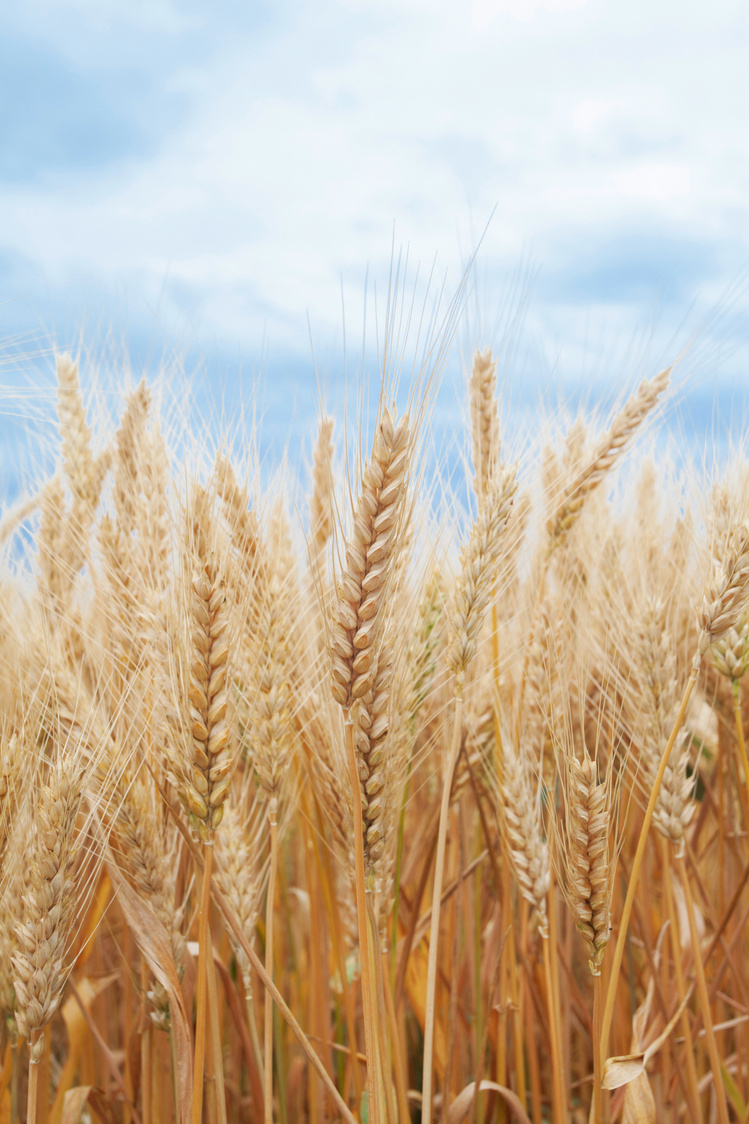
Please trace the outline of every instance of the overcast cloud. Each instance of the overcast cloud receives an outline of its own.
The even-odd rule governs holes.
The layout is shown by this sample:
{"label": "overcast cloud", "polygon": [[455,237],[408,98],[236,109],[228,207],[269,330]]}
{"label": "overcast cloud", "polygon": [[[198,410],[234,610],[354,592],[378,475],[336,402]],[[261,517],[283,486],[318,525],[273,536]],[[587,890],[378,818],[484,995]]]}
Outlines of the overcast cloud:
{"label": "overcast cloud", "polygon": [[[748,333],[743,289],[730,308],[723,294],[745,275],[749,248],[748,13],[744,2],[652,0],[382,0],[203,4],[166,0],[42,0],[7,8],[0,46],[0,241],[3,335],[75,344],[83,322],[96,334],[109,324],[129,340],[135,357],[182,346],[226,370],[283,371],[307,413],[315,406],[307,316],[324,376],[334,382],[342,366],[341,284],[351,338],[357,339],[366,270],[381,287],[387,283],[392,237],[428,269],[435,257],[454,288],[491,214],[475,274],[481,317],[472,316],[474,340],[497,344],[500,300],[518,271],[534,278],[525,321],[527,378],[543,386],[553,370],[568,388],[585,379],[635,378],[699,328],[694,379],[742,388]],[[720,300],[727,314],[718,326],[704,319]]]}

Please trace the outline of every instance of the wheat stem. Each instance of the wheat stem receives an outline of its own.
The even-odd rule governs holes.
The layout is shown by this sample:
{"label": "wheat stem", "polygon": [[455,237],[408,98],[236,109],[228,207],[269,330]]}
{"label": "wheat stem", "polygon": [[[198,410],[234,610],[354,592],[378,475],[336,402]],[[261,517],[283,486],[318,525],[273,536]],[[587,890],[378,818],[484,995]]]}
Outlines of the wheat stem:
{"label": "wheat stem", "polygon": [[369,1119],[372,1124],[380,1124],[379,1085],[377,1074],[376,1055],[377,1045],[375,1039],[372,982],[370,971],[368,921],[367,916],[361,802],[361,791],[354,740],[354,728],[348,710],[344,721],[346,740],[346,749],[352,789],[357,915],[359,940],[365,1039],[365,1052],[367,1060],[367,1085],[369,1093]]}
{"label": "wheat stem", "polygon": [[462,695],[457,694],[455,698],[453,731],[442,795],[435,866],[429,948],[425,1013],[422,1100],[422,1121],[426,1124],[431,1124],[432,1115],[433,1056],[440,913],[450,800],[453,777],[459,752],[463,705]]}
{"label": "wheat stem", "polygon": [[[671,877],[670,857],[668,840],[664,837],[660,839],[663,870],[663,879],[669,923],[671,947],[674,963],[678,997],[680,1003],[684,1001],[685,990],[679,932],[674,904]],[[694,1053],[694,1049],[689,1017],[685,1008],[680,1020],[684,1040],[688,1094],[692,1104],[691,1108],[694,1121],[700,1119],[700,1099]]]}
{"label": "wheat stem", "polygon": [[737,735],[738,746],[741,763],[744,775],[744,780],[748,795],[749,797],[749,761],[747,755],[741,710],[740,679],[732,679],[732,690],[734,702],[734,713]]}
{"label": "wheat stem", "polygon": [[227,1124],[226,1109],[226,1100],[223,1067],[223,1057],[220,1022],[219,1017],[217,985],[211,933],[209,924],[207,933],[209,955],[206,963],[208,1011],[213,1074],[213,1093],[217,1120],[217,1124]]}
{"label": "wheat stem", "polygon": [[262,1055],[255,1013],[255,1006],[251,980],[251,972],[248,966],[243,973],[243,987],[245,995],[245,1003],[253,1054],[258,1073],[262,1072],[263,1068],[262,1061]]}
{"label": "wheat stem", "polygon": [[201,1124],[203,1112],[203,1096],[206,1038],[207,977],[208,967],[207,959],[210,953],[209,942],[210,886],[214,851],[213,834],[210,830],[203,846],[204,865],[199,920],[199,944],[195,1041],[192,1103],[191,1110],[191,1124]]}
{"label": "wheat stem", "polygon": [[[266,901],[265,956],[265,967],[269,978],[273,980],[273,943],[274,905],[278,850],[276,800],[272,798],[268,816],[270,832],[271,861]],[[265,1124],[272,1124],[273,1118],[273,1002],[271,994],[266,991],[264,1011],[264,1114]]]}
{"label": "wheat stem", "polygon": [[657,773],[654,780],[638,841],[619,927],[605,1003],[601,1031],[600,1049],[602,1058],[606,1060],[610,1032],[613,1016],[617,984],[623,956],[629,922],[631,915],[638,881],[642,866],[647,838],[658,796],[673,746],[680,730],[699,671],[699,661],[695,661],[681,701],[673,727],[663,752]]}
{"label": "wheat stem", "polygon": [[542,944],[549,1031],[551,1051],[552,1080],[553,1119],[556,1124],[561,1124],[564,1118],[564,1099],[561,1066],[560,1044],[557,1032],[558,1028],[558,1022],[556,1012],[556,1002],[550,958],[549,938],[542,938]]}
{"label": "wheat stem", "polygon": [[[27,1108],[26,1124],[37,1124],[38,1089],[40,1062],[40,1057],[36,1057],[31,1056],[29,1064],[28,1077]],[[30,1051],[38,1044],[35,1042],[30,1042]],[[43,1036],[37,1040],[43,1042]]]}
{"label": "wheat stem", "polygon": [[593,1089],[592,1120],[603,1120],[602,1066],[600,1034],[602,1009],[601,1005],[602,999],[602,978],[599,972],[593,979],[594,993],[592,1046],[593,1050]]}
{"label": "wheat stem", "polygon": [[721,1065],[710,1010],[710,1004],[695,917],[695,910],[691,886],[686,867],[685,857],[681,856],[676,858],[685,895],[695,970],[698,995],[702,1009],[705,1034],[717,1105],[718,1124],[729,1124],[726,1096],[721,1073]]}
{"label": "wheat stem", "polygon": [[543,942],[545,957],[545,968],[549,1016],[549,1029],[551,1046],[556,1112],[554,1119],[559,1124],[567,1124],[567,1100],[565,1089],[563,1070],[563,1041],[560,1011],[560,994],[557,955],[558,951],[558,918],[556,910],[553,870],[550,874],[550,883],[548,895],[548,911],[549,933],[548,939]]}

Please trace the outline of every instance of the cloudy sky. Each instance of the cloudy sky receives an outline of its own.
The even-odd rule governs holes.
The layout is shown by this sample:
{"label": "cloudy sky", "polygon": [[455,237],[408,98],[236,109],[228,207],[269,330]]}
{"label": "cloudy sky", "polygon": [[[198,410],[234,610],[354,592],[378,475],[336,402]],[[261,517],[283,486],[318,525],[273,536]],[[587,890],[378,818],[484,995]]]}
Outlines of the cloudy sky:
{"label": "cloudy sky", "polygon": [[[105,355],[108,336],[126,344],[137,369],[179,352],[224,385],[250,378],[261,388],[271,425],[281,425],[289,410],[312,416],[317,399],[310,336],[326,393],[335,398],[343,367],[343,307],[350,367],[360,340],[366,282],[369,316],[387,288],[393,242],[416,265],[450,296],[481,239],[460,344],[501,344],[516,306],[524,308],[512,373],[523,393],[587,393],[633,381],[696,337],[688,367],[691,400],[715,418],[716,387],[739,403],[749,382],[747,268],[749,261],[749,13],[743,0],[460,0],[249,0],[30,0],[5,10],[0,39],[0,337],[6,358],[86,341]],[[0,382],[49,385],[49,362],[42,356],[32,366],[6,361]],[[453,355],[446,375],[455,397],[460,362]]]}

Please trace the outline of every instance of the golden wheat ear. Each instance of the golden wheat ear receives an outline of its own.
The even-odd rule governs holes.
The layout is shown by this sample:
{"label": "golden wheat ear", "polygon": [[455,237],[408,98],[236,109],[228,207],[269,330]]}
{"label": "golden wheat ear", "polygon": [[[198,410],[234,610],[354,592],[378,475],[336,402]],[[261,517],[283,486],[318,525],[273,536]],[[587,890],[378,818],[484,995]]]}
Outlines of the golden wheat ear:
{"label": "golden wheat ear", "polygon": [[76,886],[74,872],[77,851],[76,824],[82,796],[82,772],[68,773],[58,766],[40,792],[35,812],[35,832],[29,855],[29,886],[24,898],[22,920],[16,930],[18,949],[12,958],[15,971],[16,1021],[19,1031],[28,1042],[32,1062],[38,1062],[43,1048],[43,1032],[58,1008],[66,976],[65,959],[75,912]]}

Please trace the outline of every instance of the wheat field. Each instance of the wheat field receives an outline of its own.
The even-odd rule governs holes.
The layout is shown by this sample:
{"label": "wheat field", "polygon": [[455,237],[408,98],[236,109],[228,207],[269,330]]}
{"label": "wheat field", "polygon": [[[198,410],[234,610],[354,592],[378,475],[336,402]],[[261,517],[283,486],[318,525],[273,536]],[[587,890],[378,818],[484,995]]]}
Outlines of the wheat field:
{"label": "wheat field", "polygon": [[321,412],[309,477],[298,489],[281,473],[265,488],[251,458],[235,457],[197,428],[175,443],[156,388],[143,381],[123,395],[115,432],[103,432],[88,407],[77,362],[67,353],[56,356],[59,449],[56,470],[0,521],[0,1001],[2,1005],[1,1122],[135,1124],[497,1122],[741,1122],[749,1120],[749,766],[745,744],[749,655],[749,473],[737,454],[716,478],[678,475],[652,438],[674,393],[672,370],[652,373],[606,422],[579,415],[566,425],[539,426],[519,460],[508,454],[500,420],[496,356],[478,349],[465,379],[470,501],[451,497],[428,446],[433,371],[419,371],[398,410],[396,381],[385,370],[376,411],[354,433]]}

